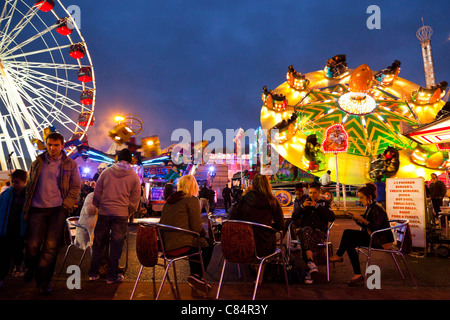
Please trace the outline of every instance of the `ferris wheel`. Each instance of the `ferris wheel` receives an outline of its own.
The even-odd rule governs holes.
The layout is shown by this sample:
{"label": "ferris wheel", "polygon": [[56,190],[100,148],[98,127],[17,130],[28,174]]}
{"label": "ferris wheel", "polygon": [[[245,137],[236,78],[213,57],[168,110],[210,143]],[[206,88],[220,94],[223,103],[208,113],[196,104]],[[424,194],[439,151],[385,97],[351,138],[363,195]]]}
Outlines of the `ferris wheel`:
{"label": "ferris wheel", "polygon": [[[59,0],[36,1],[22,0],[6,0],[0,15],[0,162],[3,170],[20,168],[27,170],[42,148],[42,142],[47,132],[56,131],[62,134],[66,141],[85,138],[87,129],[93,124],[96,88],[93,64],[85,41],[75,20]],[[74,145],[65,149],[69,155],[76,149]]]}

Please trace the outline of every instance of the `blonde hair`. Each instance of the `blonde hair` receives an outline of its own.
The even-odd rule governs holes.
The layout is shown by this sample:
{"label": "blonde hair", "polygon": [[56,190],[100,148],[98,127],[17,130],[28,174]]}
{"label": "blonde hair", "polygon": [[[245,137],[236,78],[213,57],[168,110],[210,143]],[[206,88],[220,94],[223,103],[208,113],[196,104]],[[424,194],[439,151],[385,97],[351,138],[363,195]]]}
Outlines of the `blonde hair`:
{"label": "blonde hair", "polygon": [[181,191],[190,197],[193,196],[197,196],[199,188],[196,180],[194,176],[190,175],[186,175],[181,177],[178,181],[178,188],[177,186],[178,191]]}

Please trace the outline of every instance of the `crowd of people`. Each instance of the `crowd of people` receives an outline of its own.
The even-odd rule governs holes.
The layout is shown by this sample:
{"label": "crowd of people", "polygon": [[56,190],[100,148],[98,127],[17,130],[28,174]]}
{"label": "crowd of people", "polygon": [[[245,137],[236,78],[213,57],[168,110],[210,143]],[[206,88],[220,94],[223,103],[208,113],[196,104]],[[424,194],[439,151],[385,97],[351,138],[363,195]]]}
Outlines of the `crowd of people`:
{"label": "crowd of people", "polygon": [[[36,157],[28,172],[17,168],[12,172],[10,178],[11,186],[4,189],[0,196],[0,288],[3,284],[13,264],[13,276],[22,276],[26,283],[35,282],[40,293],[45,295],[51,293],[51,284],[58,254],[64,242],[66,219],[70,216],[80,213],[80,222],[90,227],[87,234],[77,234],[79,245],[86,247],[92,243],[92,258],[89,273],[91,279],[98,278],[98,268],[108,243],[111,247],[108,256],[108,283],[113,283],[124,279],[118,273],[118,261],[121,254],[130,212],[135,212],[139,204],[140,194],[140,179],[131,167],[132,157],[130,150],[124,149],[119,153],[117,163],[106,169],[99,175],[95,184],[82,183],[78,164],[64,153],[64,137],[55,131],[46,136],[46,151]],[[75,212],[76,205],[80,203],[80,211]]]}
{"label": "crowd of people", "polygon": [[[79,224],[85,226],[87,230],[77,229],[76,242],[80,248],[93,247],[88,279],[95,281],[99,279],[102,265],[107,265],[106,279],[109,284],[123,281],[123,276],[119,271],[119,263],[130,217],[138,210],[141,201],[142,187],[139,177],[132,168],[132,155],[130,150],[124,149],[119,152],[117,162],[96,175],[92,182],[81,182],[78,164],[63,152],[64,138],[58,133],[50,133],[46,139],[46,151],[37,157],[31,166],[29,172],[18,169],[11,173],[10,186],[2,189],[0,196],[0,287],[10,271],[15,276],[23,275],[25,282],[35,281],[40,293],[47,294],[51,292],[51,283],[59,250],[63,242],[66,218],[72,215],[80,215]],[[311,283],[309,275],[318,271],[313,253],[318,243],[323,243],[326,238],[328,226],[336,217],[328,201],[322,197],[322,184],[316,181],[308,185],[300,183],[295,186],[295,196],[291,231],[287,229],[280,202],[273,194],[270,182],[267,177],[258,173],[253,178],[250,186],[232,189],[226,186],[221,190],[228,219],[249,221],[271,226],[276,230],[291,233],[293,238],[299,239],[300,246],[291,250],[301,249],[306,268],[305,273],[305,283]],[[208,268],[214,246],[202,224],[202,209],[207,213],[213,212],[216,204],[214,190],[205,184],[200,189],[194,176],[186,175],[179,178],[176,188],[170,180],[164,191],[165,204],[162,210],[160,223],[191,230],[200,234],[204,271]],[[348,281],[349,285],[365,280],[360,268],[357,248],[368,244],[371,233],[389,226],[386,210],[385,185],[381,180],[374,183],[368,183],[357,191],[360,202],[366,209],[363,215],[350,214],[360,230],[349,229],[343,232],[337,253],[330,258],[330,262],[341,262],[347,253],[354,273]],[[167,251],[177,254],[193,253],[198,248],[195,237],[168,235],[164,240]],[[436,174],[432,174],[427,194],[431,199],[435,213],[439,212],[446,193],[446,187]],[[256,230],[255,241],[258,256],[264,256],[274,251],[279,240],[275,234]],[[190,274],[187,283],[200,290],[205,290],[205,275],[195,256],[189,262]],[[390,246],[394,240],[391,232],[378,233],[373,244],[377,247]],[[320,180],[329,185],[329,172]]]}

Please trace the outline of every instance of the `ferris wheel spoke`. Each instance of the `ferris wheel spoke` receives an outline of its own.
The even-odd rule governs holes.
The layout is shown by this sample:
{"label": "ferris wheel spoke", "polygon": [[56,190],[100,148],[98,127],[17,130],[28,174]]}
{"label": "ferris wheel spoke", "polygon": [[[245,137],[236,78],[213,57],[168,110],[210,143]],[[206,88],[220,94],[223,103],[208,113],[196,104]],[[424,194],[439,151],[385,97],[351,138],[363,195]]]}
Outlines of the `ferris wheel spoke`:
{"label": "ferris wheel spoke", "polygon": [[53,85],[66,86],[68,89],[77,91],[82,92],[85,87],[83,83],[75,82],[52,75],[40,72],[33,70],[25,69],[24,71],[18,70],[10,71],[11,75],[16,79],[16,82],[21,82],[25,81],[24,79],[33,79],[34,83],[39,85],[44,86],[44,83]]}
{"label": "ferris wheel spoke", "polygon": [[[25,104],[18,90],[20,88],[11,81],[11,77],[9,73],[4,71],[4,76],[0,78],[4,89],[4,94],[1,96],[4,96],[6,101],[5,104],[6,109],[12,114],[17,114],[17,120],[20,124],[21,128],[25,128],[25,124],[26,122],[30,126],[32,130],[35,135],[39,135],[37,131],[33,121],[29,117]],[[19,116],[23,114],[25,122],[21,121],[23,117]]]}
{"label": "ferris wheel spoke", "polygon": [[12,61],[5,61],[4,65],[7,66],[15,67],[25,69],[29,68],[34,69],[59,69],[76,70],[80,70],[78,69],[84,66],[80,64],[57,63],[48,63],[36,62],[24,61],[14,60]]}
{"label": "ferris wheel spoke", "polygon": [[[32,105],[38,103],[43,110],[47,110],[48,113],[57,112],[62,114],[67,117],[64,113],[61,113],[59,109],[55,107],[55,104],[58,103],[63,106],[67,109],[78,113],[82,112],[86,108],[81,103],[77,102],[57,91],[43,86],[41,88],[37,89],[30,84],[29,82],[25,82],[20,90],[21,94],[22,93],[27,95],[23,98],[30,102]],[[27,92],[28,91],[32,93],[38,97],[35,98],[31,97]],[[35,83],[36,85],[40,85],[39,83]]]}
{"label": "ferris wheel spoke", "polygon": [[[26,81],[16,81],[15,86],[21,95],[21,98],[28,102],[32,105],[39,102],[40,103],[45,102],[45,104],[49,106],[48,112],[53,112],[55,103],[59,103],[69,110],[77,112],[81,112],[84,107],[80,103],[75,101],[67,96],[67,92],[64,94],[43,84],[38,80],[30,78]],[[65,90],[68,90],[67,86]]]}
{"label": "ferris wheel spoke", "polygon": [[9,61],[8,60],[31,56],[44,53],[51,52],[57,50],[61,50],[67,48],[68,48],[72,45],[70,44],[66,44],[68,45],[64,45],[56,47],[52,47],[34,51],[20,54],[7,56],[2,59],[7,61]]}
{"label": "ferris wheel spoke", "polygon": [[[86,44],[76,23],[71,33],[61,38],[55,32],[61,24],[52,22],[53,16],[60,22],[60,13],[68,19],[73,19],[60,0],[55,1],[55,7],[47,14],[37,5],[35,0],[3,0],[3,6],[0,10],[0,148],[0,161],[2,168],[7,166],[7,155],[14,151],[14,156],[10,159],[13,168],[27,169],[38,153],[31,141],[35,138],[42,139],[44,129],[50,126],[56,127],[59,132],[70,139],[76,131],[85,134],[87,127],[80,126],[78,120],[81,113],[86,112],[93,113],[95,104],[86,105],[81,94],[87,90],[92,91],[95,102],[95,79],[92,68],[92,82],[81,82],[78,76],[80,68],[87,67],[93,68],[90,54],[86,47],[84,59],[71,59],[68,49],[76,42]],[[67,150],[69,155],[74,150]]]}
{"label": "ferris wheel spoke", "polygon": [[72,131],[67,124],[75,125],[75,123],[64,113],[59,110],[49,103],[45,98],[41,96],[40,98],[36,99],[29,97],[29,100],[33,101],[33,107],[29,107],[29,112],[35,123],[40,125],[42,127],[41,129],[50,125],[55,125],[55,121],[58,125],[62,125],[66,130]]}
{"label": "ferris wheel spoke", "polygon": [[[58,24],[55,24],[51,26],[24,41],[11,48],[7,51],[3,51],[5,56],[9,55],[18,50],[21,49],[27,45],[44,36],[48,33],[56,29],[57,25]],[[8,46],[5,46],[5,50],[7,47]]]}
{"label": "ferris wheel spoke", "polygon": [[[28,24],[31,22],[32,18],[36,15],[39,10],[36,6],[32,6],[26,14],[23,14],[23,17],[11,31],[10,33],[6,35],[3,39],[8,39],[5,43],[3,40],[0,46],[1,47],[8,47]],[[10,15],[10,19],[9,22],[12,18],[13,14]]]}
{"label": "ferris wheel spoke", "polygon": [[[11,5],[9,11],[7,10],[8,6],[8,2],[13,2],[11,1],[6,0],[6,2],[2,12],[2,15],[0,17],[0,27],[4,20],[5,21],[6,21],[2,30],[1,31],[2,34],[6,35],[8,31],[11,24],[13,14],[16,9],[17,0],[15,0],[13,5]],[[2,48],[3,44],[7,37],[3,37],[0,42],[0,48]]]}

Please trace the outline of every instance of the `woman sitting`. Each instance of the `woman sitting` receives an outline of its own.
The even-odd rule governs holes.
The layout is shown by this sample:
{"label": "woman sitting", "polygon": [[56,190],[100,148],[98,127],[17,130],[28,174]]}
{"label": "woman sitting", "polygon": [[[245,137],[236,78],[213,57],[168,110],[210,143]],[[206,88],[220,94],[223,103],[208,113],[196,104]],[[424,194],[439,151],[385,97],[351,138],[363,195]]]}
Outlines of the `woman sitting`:
{"label": "woman sitting", "polygon": [[[348,282],[349,285],[364,281],[364,277],[361,273],[359,256],[356,248],[360,246],[368,246],[370,241],[370,234],[374,231],[390,227],[387,214],[383,207],[376,202],[376,185],[368,182],[365,186],[358,189],[358,196],[360,201],[366,208],[364,215],[355,214],[351,214],[356,223],[363,228],[360,230],[354,230],[350,229],[344,230],[338,251],[335,255],[330,258],[330,262],[339,262],[343,261],[343,256],[346,251],[353,268],[354,275]],[[388,230],[377,234],[373,238],[372,246],[375,248],[389,247],[394,240],[392,232]]]}
{"label": "woman sitting", "polygon": [[335,215],[328,203],[328,202],[320,198],[320,183],[315,182],[310,185],[309,192],[309,198],[303,201],[297,209],[293,212],[292,218],[296,227],[299,226],[299,234],[301,245],[308,268],[310,273],[317,272],[318,270],[313,260],[313,250],[319,243],[323,243],[326,239],[328,226],[329,222],[335,221]]}
{"label": "woman sitting", "polygon": [[[229,219],[236,220],[241,220],[253,222],[271,226],[277,230],[282,230],[284,225],[284,219],[281,206],[277,198],[273,196],[270,184],[265,175],[256,174],[253,179],[252,186],[242,197],[236,206],[235,210],[230,211]],[[267,230],[255,228],[254,233],[256,249],[258,256],[265,256],[274,252],[276,248],[276,234]]]}
{"label": "woman sitting", "polygon": [[[178,182],[178,191],[169,196],[163,208],[161,216],[160,223],[193,231],[199,233],[201,242],[203,263],[206,271],[212,256],[213,248],[212,244],[209,239],[205,239],[206,233],[202,225],[201,209],[199,200],[197,196],[199,188],[194,176],[190,175],[186,175],[181,177]],[[198,238],[192,235],[173,232],[164,232],[164,243],[166,251],[173,255],[178,255],[194,253],[198,251]],[[198,255],[189,258],[190,274],[188,281],[189,285],[200,290],[205,290],[205,281]]]}

